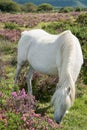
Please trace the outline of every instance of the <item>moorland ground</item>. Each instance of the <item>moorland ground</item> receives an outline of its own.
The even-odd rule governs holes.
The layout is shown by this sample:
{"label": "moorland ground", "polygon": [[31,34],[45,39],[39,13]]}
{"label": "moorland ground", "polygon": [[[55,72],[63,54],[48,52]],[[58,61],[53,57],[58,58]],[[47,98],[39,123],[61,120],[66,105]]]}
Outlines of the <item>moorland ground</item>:
{"label": "moorland ground", "polygon": [[[0,129],[16,130],[16,129],[20,130],[19,125],[17,122],[18,121],[21,122],[20,116],[20,114],[18,118],[18,114],[13,111],[8,110],[3,106],[6,102],[6,98],[10,98],[11,96],[12,90],[14,86],[14,79],[16,69],[17,57],[17,48],[18,40],[22,31],[25,30],[29,30],[35,28],[41,28],[45,30],[50,33],[55,34],[59,33],[65,30],[69,29],[79,38],[81,45],[84,57],[84,63],[77,81],[76,86],[76,99],[74,103],[74,104],[69,111],[69,113],[65,115],[61,123],[62,128],[60,129],[67,130],[87,130],[87,122],[86,124],[87,118],[87,13],[85,12],[73,12],[71,13],[63,13],[65,14],[59,13],[38,13],[40,14],[34,13],[13,14],[7,13],[0,13],[0,99],[1,97],[0,102],[1,103],[0,108]],[[55,86],[59,79],[55,76],[51,76],[43,75],[39,73],[35,73],[33,79],[33,93],[38,101],[38,105],[36,109],[36,113],[40,113],[42,117],[45,115],[49,116],[48,117],[53,119],[53,110],[51,106],[50,108],[50,100],[55,90]],[[23,88],[25,88],[25,89],[27,93],[27,87],[25,77],[24,77],[26,69],[28,66],[28,62],[22,71],[21,76],[18,85],[15,86],[15,88],[17,91]],[[48,126],[48,130],[56,130],[56,127],[52,128]],[[40,126],[40,128],[36,127],[36,129],[43,129]],[[47,125],[45,121],[44,125]],[[4,117],[2,116],[3,114],[4,112]],[[14,119],[19,119],[16,121],[17,120]],[[45,127],[44,130],[46,129]],[[26,129],[27,130],[27,126]]]}

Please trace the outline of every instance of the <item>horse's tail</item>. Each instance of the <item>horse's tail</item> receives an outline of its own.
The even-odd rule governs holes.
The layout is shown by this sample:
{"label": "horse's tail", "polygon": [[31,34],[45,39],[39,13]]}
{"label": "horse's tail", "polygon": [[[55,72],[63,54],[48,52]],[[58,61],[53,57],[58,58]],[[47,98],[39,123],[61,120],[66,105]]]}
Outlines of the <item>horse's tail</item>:
{"label": "horse's tail", "polygon": [[[82,54],[78,39],[70,32],[72,31],[65,31],[65,32],[61,34],[59,39],[61,42],[62,43],[61,48],[61,62],[59,76],[59,85],[57,86],[62,86],[68,88],[69,86],[71,93],[71,97],[72,103],[73,103],[75,96],[75,82],[77,78],[80,71],[80,70],[82,63]],[[77,59],[78,61],[75,60]],[[77,58],[78,57],[80,58]]]}

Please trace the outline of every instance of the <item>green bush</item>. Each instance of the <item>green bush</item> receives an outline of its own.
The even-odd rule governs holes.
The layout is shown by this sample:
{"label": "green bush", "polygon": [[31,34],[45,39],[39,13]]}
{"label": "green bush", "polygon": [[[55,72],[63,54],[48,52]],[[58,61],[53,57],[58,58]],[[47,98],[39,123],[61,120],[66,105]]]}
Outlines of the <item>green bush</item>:
{"label": "green bush", "polygon": [[0,10],[6,12],[16,12],[20,11],[20,6],[14,2],[10,0],[9,1],[5,0],[1,1],[3,0],[0,0]]}
{"label": "green bush", "polygon": [[36,12],[37,8],[37,6],[35,4],[31,3],[27,3],[22,6],[22,10],[25,12]]}
{"label": "green bush", "polygon": [[39,5],[37,9],[37,11],[43,11],[41,12],[45,11],[49,11],[53,10],[53,6],[50,4],[44,3],[40,5]]}
{"label": "green bush", "polygon": [[80,7],[76,7],[75,10],[77,12],[81,12],[82,10],[82,8]]}
{"label": "green bush", "polygon": [[85,14],[78,15],[80,16],[77,18],[77,22],[82,24],[87,25],[87,13]]}
{"label": "green bush", "polygon": [[68,13],[73,11],[74,9],[71,7],[64,7],[60,9],[59,12],[60,13]]}
{"label": "green bush", "polygon": [[4,28],[6,29],[10,29],[13,30],[11,29],[19,30],[20,26],[19,28],[19,24],[18,26],[16,23],[8,22],[6,23],[5,24]]}
{"label": "green bush", "polygon": [[84,56],[84,63],[82,71],[83,77],[83,81],[86,85],[87,83],[87,40],[83,46],[82,45],[82,49]]}

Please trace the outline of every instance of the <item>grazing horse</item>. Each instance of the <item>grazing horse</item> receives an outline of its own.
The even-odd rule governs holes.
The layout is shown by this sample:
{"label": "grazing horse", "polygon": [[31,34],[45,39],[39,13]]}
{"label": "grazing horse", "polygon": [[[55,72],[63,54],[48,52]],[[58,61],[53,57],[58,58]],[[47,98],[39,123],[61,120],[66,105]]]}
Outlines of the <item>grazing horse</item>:
{"label": "grazing horse", "polygon": [[18,44],[18,52],[17,65],[17,69],[15,79],[15,83],[17,82],[19,75],[23,65],[24,65],[26,61],[28,61],[30,65],[30,68],[27,74],[28,93],[32,94],[32,87],[31,80],[34,72],[37,71],[38,71],[44,74],[55,75],[59,75],[59,81],[56,87],[56,90],[52,98],[51,103],[54,107],[54,118],[58,124],[62,119],[62,118],[66,112],[72,105],[74,101],[75,97],[75,83],[79,74],[81,67],[83,63],[83,57],[80,44],[78,39],[72,34],[70,30],[65,31],[58,35],[53,35],[48,33],[43,30],[39,29],[34,29],[34,30],[22,32],[21,37]]}

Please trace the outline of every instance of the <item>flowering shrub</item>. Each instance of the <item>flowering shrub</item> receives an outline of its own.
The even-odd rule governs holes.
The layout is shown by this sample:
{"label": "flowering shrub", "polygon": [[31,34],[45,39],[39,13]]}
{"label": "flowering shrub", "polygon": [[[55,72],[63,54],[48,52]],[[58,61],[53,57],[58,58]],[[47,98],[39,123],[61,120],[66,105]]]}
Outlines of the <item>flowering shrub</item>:
{"label": "flowering shrub", "polygon": [[34,94],[37,100],[44,101],[48,102],[50,99],[52,95],[55,91],[55,87],[58,81],[58,77],[54,76],[51,75],[51,76],[40,74],[42,73],[36,72],[33,77],[32,84],[33,82],[33,86]]}
{"label": "flowering shrub", "polygon": [[[25,129],[30,130],[42,130],[40,129],[47,130],[56,130],[54,129],[59,128],[59,125],[54,122],[53,120],[46,116],[46,115],[42,117],[41,114],[37,114],[36,115],[35,110],[37,103],[37,101],[36,101],[34,96],[31,95],[26,93],[24,89],[20,90],[22,91],[14,92],[12,92],[12,94],[8,99],[7,97],[5,103],[0,104],[0,108],[3,108],[0,111],[0,128],[5,129],[8,127],[10,130],[11,128],[25,130]],[[0,103],[2,100],[3,95],[0,91]]]}
{"label": "flowering shrub", "polygon": [[[71,19],[70,15],[71,16],[74,18],[76,18],[79,14],[79,12],[73,12],[70,14],[65,14],[61,15],[61,13],[42,13],[44,14],[39,13],[35,14],[37,13],[34,14],[30,13],[22,14],[18,14],[0,13],[0,21],[1,25],[3,22],[4,26],[4,29],[1,28],[0,32],[0,36],[3,36],[8,40],[16,42],[19,38],[21,33],[21,27],[28,29],[35,26],[41,22],[43,23],[44,22],[50,22],[61,21],[61,20],[63,21]],[[54,25],[53,22],[51,28]],[[61,27],[61,26],[62,25],[58,26]]]}
{"label": "flowering shrub", "polygon": [[12,41],[16,42],[19,38],[21,34],[21,31],[19,30],[12,29],[14,30],[6,29],[2,29],[4,30],[0,30],[0,37],[2,37],[10,41]]}
{"label": "flowering shrub", "polygon": [[58,124],[54,123],[54,121],[46,116],[42,117],[40,114],[37,114],[33,111],[29,112],[31,113],[22,114],[24,115],[20,118],[24,121],[24,128],[26,128],[26,127],[30,130],[42,130],[40,129],[45,130],[52,130],[56,129],[60,127]]}
{"label": "flowering shrub", "polygon": [[43,22],[51,22],[63,20],[68,20],[70,16],[72,16],[76,18],[80,13],[78,12],[73,12],[70,14],[63,14],[63,15],[60,13],[45,13],[41,14],[43,13],[39,13],[35,14],[37,13],[33,14],[32,13],[20,14],[13,14],[5,13],[7,14],[3,13],[0,13],[0,22],[3,23],[7,23],[5,22],[9,23],[8,22],[12,23],[10,22],[15,23],[18,25],[24,27],[22,26],[27,27],[33,27],[37,25],[38,23]]}
{"label": "flowering shrub", "polygon": [[25,90],[23,88],[22,90],[17,93],[18,92],[12,92],[12,97],[7,99],[5,106],[5,108],[11,111],[13,111],[24,114],[25,113],[30,111],[35,108],[36,104],[36,102],[35,97],[29,94],[26,94]]}
{"label": "flowering shrub", "polygon": [[87,13],[85,14],[78,15],[80,16],[77,18],[77,22],[83,24],[83,25],[87,25]]}
{"label": "flowering shrub", "polygon": [[[35,96],[36,100],[47,102],[49,102],[53,93],[55,92],[55,87],[58,81],[58,77],[56,76],[50,75],[52,76],[45,75],[38,72],[35,72],[33,76],[32,82],[33,88],[33,93]],[[27,90],[27,86],[25,74],[25,68],[22,72],[18,82],[18,86],[20,87],[21,90],[24,86],[25,90]],[[26,82],[23,82],[24,81]]]}

